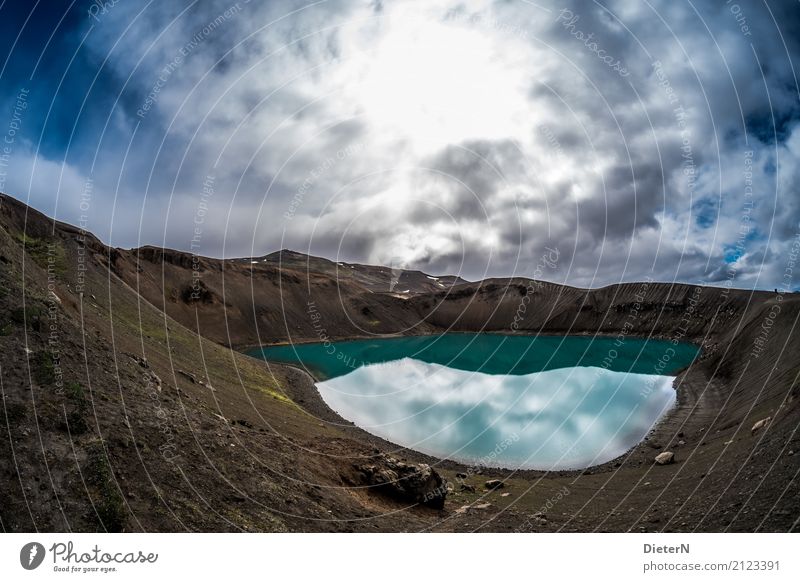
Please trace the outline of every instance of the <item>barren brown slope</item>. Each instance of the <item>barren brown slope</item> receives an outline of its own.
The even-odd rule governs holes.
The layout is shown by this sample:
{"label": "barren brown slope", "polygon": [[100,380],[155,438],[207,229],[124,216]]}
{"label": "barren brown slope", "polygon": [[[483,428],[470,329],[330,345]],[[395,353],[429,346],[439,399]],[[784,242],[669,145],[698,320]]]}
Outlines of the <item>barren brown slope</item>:
{"label": "barren brown slope", "polygon": [[[321,337],[339,338],[366,337],[376,335],[434,333],[442,330],[559,333],[616,334],[623,330],[641,336],[673,337],[677,334],[694,341],[704,341],[711,350],[717,337],[746,315],[769,301],[775,293],[655,282],[617,284],[598,289],[582,289],[522,278],[484,280],[473,284],[454,277],[442,278],[442,288],[421,272],[403,271],[395,288],[410,287],[410,293],[389,292],[389,268],[358,265],[355,271],[327,260],[284,250],[261,259],[218,260],[167,249],[145,247],[128,251],[114,248],[110,263],[114,272],[152,303],[203,336],[223,344],[238,347],[289,341],[319,341]],[[321,314],[318,319],[311,318],[311,310]]]}
{"label": "barren brown slope", "polygon": [[543,282],[516,278],[512,279],[494,279],[454,286],[450,291],[411,298],[411,304],[427,315],[429,321],[435,325],[460,330],[513,331],[561,333],[617,334],[624,329],[637,335],[673,336],[681,334],[692,341],[723,334],[747,311],[759,308],[774,297],[774,293],[692,285],[648,282],[619,284],[597,289],[583,289]]}
{"label": "barren brown slope", "polygon": [[[796,296],[655,284],[628,284],[590,291],[545,284],[528,293],[529,280],[495,280],[455,286],[451,291],[416,295],[407,299],[371,292],[354,281],[338,281],[325,274],[265,268],[263,272],[208,259],[200,276],[211,297],[172,301],[174,287],[192,281],[191,256],[171,251],[134,252],[107,248],[91,236],[83,246],[80,230],[51,220],[4,196],[0,200],[0,339],[3,395],[0,490],[0,519],[4,530],[228,530],[425,530],[646,531],[790,531],[800,516],[797,388],[799,303]],[[291,338],[317,340],[319,332],[308,313],[309,298],[316,303],[331,338],[394,332],[425,333],[446,329],[508,331],[522,304],[526,305],[519,332],[600,333],[689,338],[704,344],[703,356],[678,378],[678,406],[647,440],[619,460],[584,471],[554,473],[487,471],[483,475],[404,450],[405,457],[432,462],[452,482],[461,470],[477,491],[453,492],[442,512],[400,505],[353,484],[352,461],[393,447],[343,422],[324,406],[308,378],[282,366],[266,366],[194,333],[195,329],[221,343],[240,345]],[[48,314],[54,308],[61,379],[54,372]],[[488,474],[506,479],[507,498],[480,489]],[[654,468],[652,456],[666,448],[676,453],[676,464]],[[86,264],[83,298],[77,290],[80,261]],[[259,309],[278,311],[277,322],[258,319]],[[48,295],[48,266],[59,302]],[[771,422],[752,434],[752,424],[770,416]],[[549,503],[546,520],[531,516]]]}
{"label": "barren brown slope", "polygon": [[58,224],[4,196],[0,198],[0,381],[2,396],[0,412],[0,527],[4,531],[198,531],[375,530],[418,529],[428,524],[430,510],[413,508],[385,520],[380,517],[398,507],[352,485],[353,461],[373,456],[373,449],[354,437],[356,430],[316,419],[292,400],[296,391],[308,385],[307,378],[291,369],[267,365],[203,339],[146,302],[105,266],[116,252],[70,226]]}
{"label": "barren brown slope", "polygon": [[[249,260],[221,260],[199,257],[176,251],[146,247],[129,251],[114,249],[110,267],[116,274],[149,301],[203,336],[225,345],[240,347],[289,340],[318,340],[322,337],[347,337],[400,332],[424,333],[433,331],[433,327],[420,321],[417,313],[407,308],[406,301],[390,293],[373,292],[354,277],[311,271],[293,263],[290,268],[271,261],[253,263]],[[322,313],[322,319],[311,318],[312,311]],[[382,271],[375,280],[383,278]]]}
{"label": "barren brown slope", "polygon": [[410,270],[380,265],[368,265],[356,263],[338,262],[285,249],[254,259],[240,259],[246,263],[267,263],[295,271],[325,274],[337,280],[351,281],[370,291],[377,293],[416,294],[436,292],[467,281],[456,276],[432,276],[419,270]]}

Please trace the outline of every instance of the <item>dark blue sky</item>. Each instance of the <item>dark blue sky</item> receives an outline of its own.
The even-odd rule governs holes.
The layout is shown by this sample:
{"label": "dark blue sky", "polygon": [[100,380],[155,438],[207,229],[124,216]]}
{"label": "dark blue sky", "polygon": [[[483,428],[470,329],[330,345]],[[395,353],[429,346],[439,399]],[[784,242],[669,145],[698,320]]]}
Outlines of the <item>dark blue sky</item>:
{"label": "dark blue sky", "polygon": [[[72,133],[77,129],[76,138],[81,139],[95,130],[94,122],[100,110],[108,109],[117,84],[105,70],[97,68],[97,59],[81,44],[88,29],[87,2],[69,2],[61,0],[42,2],[3,2],[0,12],[0,53],[5,59],[1,86],[3,103],[12,103],[21,88],[30,88],[30,114],[25,117],[25,135],[37,143],[41,134],[41,152],[49,158],[63,155]],[[79,117],[82,104],[88,92],[94,112]],[[99,72],[93,91],[89,90]],[[46,122],[46,132],[42,134]]]}

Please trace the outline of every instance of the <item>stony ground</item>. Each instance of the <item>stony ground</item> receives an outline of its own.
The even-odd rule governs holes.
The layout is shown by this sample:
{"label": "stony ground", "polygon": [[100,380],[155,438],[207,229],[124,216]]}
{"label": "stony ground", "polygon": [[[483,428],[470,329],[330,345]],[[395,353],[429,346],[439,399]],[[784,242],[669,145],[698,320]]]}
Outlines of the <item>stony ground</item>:
{"label": "stony ground", "polygon": [[[507,331],[529,283],[523,280],[497,280],[471,284],[451,278],[446,289],[431,288],[421,277],[409,275],[409,285],[423,285],[407,298],[374,292],[387,273],[361,266],[349,279],[324,262],[312,271],[269,264],[254,271],[246,261],[231,265],[205,258],[200,299],[183,292],[192,281],[192,257],[171,251],[140,254],[107,247],[70,226],[57,224],[4,196],[0,199],[0,527],[9,531],[792,531],[800,519],[798,397],[800,300],[795,296],[664,285],[622,285],[590,292],[551,285],[538,286],[519,333],[618,333],[633,321],[631,335],[690,339],[704,345],[703,355],[677,382],[678,406],[645,442],[615,461],[580,472],[507,472],[438,461],[382,441],[341,420],[322,403],[308,375],[289,367],[266,364],[226,348],[287,339],[313,341],[317,332],[307,317],[307,300],[319,302],[331,337],[367,336],[373,333],[434,333],[445,329]],[[450,484],[443,509],[422,504],[365,481],[363,467],[383,464],[388,456],[412,464],[427,463]],[[674,453],[673,463],[658,466],[653,459],[665,450]],[[754,424],[769,417],[768,423],[753,432]]]}

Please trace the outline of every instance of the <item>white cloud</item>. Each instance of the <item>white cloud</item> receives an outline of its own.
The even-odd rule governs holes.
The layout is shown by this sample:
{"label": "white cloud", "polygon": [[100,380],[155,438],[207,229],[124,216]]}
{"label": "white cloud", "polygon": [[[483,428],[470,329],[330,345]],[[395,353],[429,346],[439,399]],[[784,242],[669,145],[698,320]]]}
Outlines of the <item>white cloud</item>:
{"label": "white cloud", "polygon": [[[234,4],[220,0],[196,5],[184,13],[173,3],[156,3],[134,20],[140,8],[120,3],[89,36],[92,47],[128,85],[120,106],[139,128],[122,175],[114,242],[119,244],[160,243],[187,249],[191,221],[206,175],[216,176],[216,191],[206,228],[205,253],[261,254],[285,245],[360,261],[396,261],[438,272],[461,272],[466,276],[526,274],[547,245],[560,247],[564,260],[552,277],[587,286],[641,278],[700,280],[724,270],[726,249],[736,242],[743,204],[743,151],[753,149],[757,189],[756,234],[747,242],[749,266],[771,231],[772,262],[794,227],[788,217],[797,210],[797,131],[777,147],[764,138],[764,127],[774,112],[779,120],[796,114],[797,93],[787,55],[776,41],[770,14],[754,7],[747,14],[758,35],[745,39],[723,6],[700,7],[702,22],[687,4],[668,5],[657,15],[647,6],[613,1],[606,12],[590,1],[567,5],[578,19],[570,30],[557,18],[562,5],[455,0],[374,4],[341,1],[305,6],[288,3],[245,3],[200,39],[166,80],[153,109],[140,121],[135,114],[160,72],[205,28]],[[113,199],[120,172],[118,147],[100,153],[97,189]],[[630,74],[623,77],[601,58],[599,51],[624,63]],[[748,267],[739,271],[739,286],[755,281],[759,270]],[[672,92],[667,94],[652,65],[658,59]],[[762,285],[775,276],[781,269],[765,266]],[[131,215],[147,211],[142,233]],[[113,130],[126,139],[131,126],[116,123]],[[674,112],[679,105],[687,112],[682,128]],[[694,188],[686,175],[687,167],[696,172]],[[751,124],[746,145],[742,119]],[[758,67],[750,42],[765,67]]]}

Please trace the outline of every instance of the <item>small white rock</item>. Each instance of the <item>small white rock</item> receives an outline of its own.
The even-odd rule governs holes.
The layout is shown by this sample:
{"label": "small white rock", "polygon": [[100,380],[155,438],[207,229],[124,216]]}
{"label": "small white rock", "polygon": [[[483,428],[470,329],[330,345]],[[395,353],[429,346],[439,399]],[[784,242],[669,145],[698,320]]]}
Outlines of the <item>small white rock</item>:
{"label": "small white rock", "polygon": [[659,465],[663,465],[670,464],[674,462],[674,452],[666,451],[661,453],[655,457],[655,463]]}
{"label": "small white rock", "polygon": [[771,417],[767,417],[755,423],[751,429],[751,434],[753,434],[759,430],[767,426],[771,420]]}

